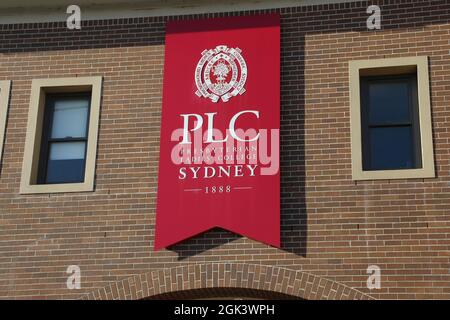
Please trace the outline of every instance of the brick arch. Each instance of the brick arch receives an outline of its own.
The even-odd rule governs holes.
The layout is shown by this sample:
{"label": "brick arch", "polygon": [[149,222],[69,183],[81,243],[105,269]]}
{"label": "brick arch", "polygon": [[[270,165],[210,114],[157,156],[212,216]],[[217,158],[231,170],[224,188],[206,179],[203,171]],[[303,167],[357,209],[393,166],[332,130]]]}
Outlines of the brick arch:
{"label": "brick arch", "polygon": [[279,267],[239,263],[208,263],[204,264],[194,264],[152,271],[124,279],[95,290],[81,297],[81,299],[92,299],[96,300],[111,299],[122,299],[131,300],[149,298],[182,291],[213,288],[237,288],[259,290],[287,295],[303,299],[350,299],[365,300],[374,298],[362,292],[337,282],[302,271],[297,271]]}

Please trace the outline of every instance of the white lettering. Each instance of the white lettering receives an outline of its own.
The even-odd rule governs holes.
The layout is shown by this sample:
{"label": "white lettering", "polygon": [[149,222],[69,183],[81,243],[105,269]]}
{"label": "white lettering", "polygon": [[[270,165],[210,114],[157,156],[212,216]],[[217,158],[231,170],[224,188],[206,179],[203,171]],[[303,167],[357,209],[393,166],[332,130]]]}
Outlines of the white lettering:
{"label": "white lettering", "polygon": [[259,111],[247,110],[245,110],[238,113],[233,116],[230,122],[229,129],[231,136],[235,139],[242,142],[250,142],[258,140],[259,136],[259,133],[252,139],[247,140],[243,139],[242,139],[236,134],[235,127],[235,123],[240,116],[246,113],[250,113],[256,115],[256,116],[259,120]]}
{"label": "white lettering", "polygon": [[188,144],[192,143],[189,140],[189,129],[188,131],[189,125],[189,117],[195,117],[197,122],[195,128],[191,130],[192,132],[198,130],[202,127],[203,123],[203,119],[200,115],[196,114],[184,114],[180,116],[183,117],[184,121],[183,138],[183,142],[182,140],[181,144]]}

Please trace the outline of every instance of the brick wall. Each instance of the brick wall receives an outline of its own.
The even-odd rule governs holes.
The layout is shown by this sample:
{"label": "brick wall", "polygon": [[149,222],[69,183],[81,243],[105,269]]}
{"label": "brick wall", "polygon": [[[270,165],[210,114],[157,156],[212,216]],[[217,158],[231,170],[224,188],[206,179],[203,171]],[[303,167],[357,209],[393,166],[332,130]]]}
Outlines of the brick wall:
{"label": "brick wall", "polygon": [[[363,2],[280,9],[282,25],[281,178],[281,216],[282,250],[276,249],[222,230],[214,230],[157,253],[152,252],[154,232],[164,50],[164,28],[166,20],[180,17],[126,19],[84,22],[81,32],[67,30],[64,23],[0,25],[0,80],[13,80],[3,159],[0,174],[0,298],[77,298],[109,285],[144,274],[151,274],[153,285],[170,287],[163,271],[198,265],[225,267],[222,276],[226,279],[226,267],[246,275],[246,266],[269,268],[279,279],[279,291],[304,297],[322,297],[311,292],[328,290],[338,283],[345,299],[356,296],[345,292],[351,288],[376,298],[450,298],[450,163],[450,112],[447,105],[450,99],[450,4],[444,0],[388,0],[369,2],[382,5],[382,31],[368,31],[366,25],[368,1]],[[437,179],[424,179],[354,182],[351,178],[348,60],[411,56],[428,55],[430,60],[433,129]],[[20,195],[19,190],[31,84],[33,78],[76,76],[104,76],[99,135],[95,193]],[[382,269],[382,289],[369,291],[366,287],[367,267],[374,264]],[[66,286],[68,265],[79,265],[82,273],[82,289],[69,291]],[[211,271],[204,286],[200,279],[197,287],[214,286],[221,273]],[[297,290],[294,281],[297,273],[302,275]],[[247,285],[251,282],[236,281],[228,286]],[[311,291],[301,295],[294,290]],[[261,283],[272,281],[268,275]]]}

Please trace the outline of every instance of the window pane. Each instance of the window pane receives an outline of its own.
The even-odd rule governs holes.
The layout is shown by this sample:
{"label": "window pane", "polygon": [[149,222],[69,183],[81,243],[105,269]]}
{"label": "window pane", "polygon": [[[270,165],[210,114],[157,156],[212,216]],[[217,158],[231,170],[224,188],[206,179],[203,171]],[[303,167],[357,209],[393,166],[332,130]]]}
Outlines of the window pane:
{"label": "window pane", "polygon": [[370,170],[378,170],[407,169],[414,168],[413,154],[412,135],[411,127],[407,126],[408,127],[396,127],[374,128],[370,128],[370,138],[371,144],[370,148],[371,166]]}
{"label": "window pane", "polygon": [[89,99],[73,99],[63,100],[63,99],[55,101],[53,121],[51,134],[51,138],[81,137],[85,137],[86,133],[89,103]]}
{"label": "window pane", "polygon": [[369,104],[370,108],[369,113],[370,124],[373,125],[410,123],[409,96],[409,87],[408,82],[393,82],[389,81],[381,83],[381,82],[370,83],[369,88]]}
{"label": "window pane", "polygon": [[50,152],[47,170],[47,183],[71,183],[82,182],[84,181],[85,159],[85,152],[86,142],[68,142],[66,143],[52,143],[50,147]]}
{"label": "window pane", "polygon": [[85,142],[65,142],[63,143],[52,143],[50,147],[50,160],[61,160],[80,159],[84,159],[85,155]]}

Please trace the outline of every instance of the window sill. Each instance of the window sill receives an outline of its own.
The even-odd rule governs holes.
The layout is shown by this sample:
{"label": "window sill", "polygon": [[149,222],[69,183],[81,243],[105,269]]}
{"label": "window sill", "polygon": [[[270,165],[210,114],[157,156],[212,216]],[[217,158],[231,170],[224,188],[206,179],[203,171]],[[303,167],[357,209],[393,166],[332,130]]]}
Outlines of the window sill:
{"label": "window sill", "polygon": [[20,190],[20,194],[35,194],[56,193],[61,193],[84,192],[90,192],[94,191],[94,187],[92,183],[88,183],[78,183],[58,184],[36,185],[27,185],[21,186]]}
{"label": "window sill", "polygon": [[375,180],[381,180],[404,179],[431,178],[435,178],[435,171],[433,167],[429,169],[416,169],[394,170],[367,171],[354,171],[352,175],[354,181]]}

